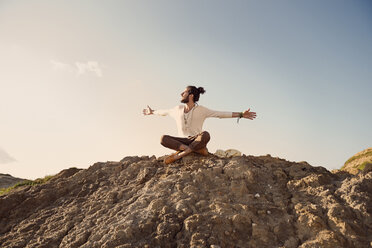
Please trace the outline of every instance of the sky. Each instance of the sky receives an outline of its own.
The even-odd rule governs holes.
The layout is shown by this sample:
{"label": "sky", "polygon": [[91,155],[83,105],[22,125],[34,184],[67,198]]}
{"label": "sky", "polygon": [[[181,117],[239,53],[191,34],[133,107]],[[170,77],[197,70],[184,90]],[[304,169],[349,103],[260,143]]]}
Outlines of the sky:
{"label": "sky", "polygon": [[221,1],[217,0],[101,1],[23,1],[0,1],[0,172],[23,178],[33,179],[55,174],[70,167],[87,168],[96,162],[118,161],[127,156],[161,156],[173,152],[159,144],[162,134],[177,135],[175,121],[169,117],[142,115],[142,109],[148,105],[154,109],[168,109],[180,104],[180,95],[187,85],[203,86],[207,93],[200,97],[199,104],[214,110],[240,112],[249,108],[258,114],[255,120],[241,119],[238,125],[236,119],[208,118],[202,127],[210,133],[209,151],[236,149],[247,155],[259,156],[268,154],[291,161],[305,161],[314,166],[322,166],[330,170],[340,168],[348,158],[360,151],[372,146],[372,106],[371,102],[372,82],[372,1],[318,0],[311,1],[267,0]]}

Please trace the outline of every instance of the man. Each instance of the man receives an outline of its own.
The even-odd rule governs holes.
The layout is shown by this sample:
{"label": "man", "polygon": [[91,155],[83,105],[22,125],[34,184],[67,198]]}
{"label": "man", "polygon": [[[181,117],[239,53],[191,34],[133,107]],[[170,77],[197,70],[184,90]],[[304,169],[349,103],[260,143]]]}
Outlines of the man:
{"label": "man", "polygon": [[163,135],[161,139],[161,144],[166,147],[178,151],[168,157],[163,161],[167,164],[171,163],[193,152],[194,152],[204,155],[209,155],[206,146],[210,139],[210,134],[206,131],[202,131],[202,127],[205,119],[210,117],[227,118],[245,118],[253,120],[256,116],[256,112],[250,112],[250,109],[243,112],[224,112],[211,110],[203,106],[198,105],[197,102],[199,100],[200,94],[206,93],[203,87],[188,86],[181,94],[181,102],[186,105],[180,105],[168,110],[154,110],[147,106],[147,109],[142,110],[144,115],[150,115],[154,114],[164,116],[169,115],[175,119],[177,125],[179,138],[167,135]]}

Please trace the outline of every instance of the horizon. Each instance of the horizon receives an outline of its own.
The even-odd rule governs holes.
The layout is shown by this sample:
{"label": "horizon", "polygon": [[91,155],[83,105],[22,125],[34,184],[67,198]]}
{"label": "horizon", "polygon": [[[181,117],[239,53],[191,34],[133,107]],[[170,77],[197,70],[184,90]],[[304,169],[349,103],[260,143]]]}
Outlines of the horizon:
{"label": "horizon", "polygon": [[160,138],[162,134],[177,135],[175,121],[170,117],[142,116],[142,110],[148,105],[154,109],[166,109],[180,104],[180,94],[188,84],[204,87],[206,93],[200,96],[199,104],[214,110],[240,112],[249,108],[258,114],[256,120],[241,119],[237,125],[236,118],[226,119],[208,118],[202,127],[212,135],[207,149],[212,153],[219,149],[236,149],[247,155],[259,156],[268,154],[291,161],[306,161],[313,166],[322,166],[329,170],[338,169],[353,155],[371,146],[372,105],[369,100],[372,89],[372,34],[369,29],[372,22],[372,3],[368,1],[313,1],[309,2],[277,1],[176,1],[164,0],[155,2],[135,1],[105,1],[51,2],[38,0],[33,2],[11,1],[0,3],[0,87],[0,115],[1,119],[0,148],[0,173],[30,179],[53,175],[69,167],[86,168],[96,162],[118,161],[127,156],[162,156],[173,152],[160,145]]}

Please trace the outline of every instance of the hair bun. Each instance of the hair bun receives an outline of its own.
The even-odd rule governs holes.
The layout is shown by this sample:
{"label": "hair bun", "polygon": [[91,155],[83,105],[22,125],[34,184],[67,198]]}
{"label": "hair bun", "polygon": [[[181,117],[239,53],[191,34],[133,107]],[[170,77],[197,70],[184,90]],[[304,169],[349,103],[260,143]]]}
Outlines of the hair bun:
{"label": "hair bun", "polygon": [[204,94],[205,92],[204,88],[202,87],[198,87],[198,90],[200,94]]}

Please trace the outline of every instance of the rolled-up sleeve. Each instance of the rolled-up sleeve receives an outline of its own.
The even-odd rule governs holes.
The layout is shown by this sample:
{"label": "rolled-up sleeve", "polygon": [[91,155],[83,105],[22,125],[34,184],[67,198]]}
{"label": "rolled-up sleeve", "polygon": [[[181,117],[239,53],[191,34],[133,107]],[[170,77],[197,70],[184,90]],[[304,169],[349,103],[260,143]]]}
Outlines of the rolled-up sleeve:
{"label": "rolled-up sleeve", "polygon": [[166,116],[169,115],[172,109],[161,109],[159,110],[154,110],[153,114],[162,116]]}
{"label": "rolled-up sleeve", "polygon": [[232,113],[234,112],[218,111],[209,109],[205,107],[204,106],[205,115],[208,119],[208,117],[225,118],[232,118]]}

